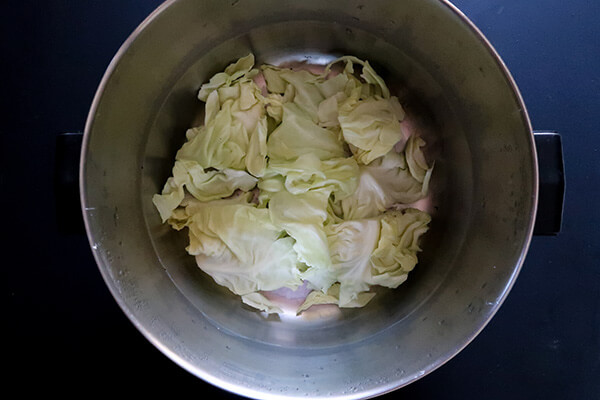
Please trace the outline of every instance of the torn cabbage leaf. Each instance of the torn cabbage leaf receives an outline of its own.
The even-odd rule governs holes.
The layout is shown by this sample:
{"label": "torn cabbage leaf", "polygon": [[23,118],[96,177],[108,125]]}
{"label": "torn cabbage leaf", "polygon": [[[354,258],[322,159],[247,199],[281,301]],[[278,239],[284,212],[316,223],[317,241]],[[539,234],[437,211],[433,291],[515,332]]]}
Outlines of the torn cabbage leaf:
{"label": "torn cabbage leaf", "polygon": [[263,66],[262,70],[268,90],[272,93],[271,102],[266,109],[275,116],[282,114],[278,109],[285,103],[292,103],[315,123],[320,122],[319,113],[320,104],[327,99],[331,98],[345,91],[349,79],[349,75],[341,74],[330,78],[326,75],[318,75],[306,70],[294,70],[287,68],[281,68],[270,66]]}
{"label": "torn cabbage leaf", "polygon": [[282,287],[296,288],[302,284],[297,255],[293,248],[294,242],[292,238],[282,236],[283,230],[271,222],[269,211],[244,204],[225,205],[199,208],[191,217],[188,223],[190,242],[187,250],[189,254],[194,255],[200,268],[207,273],[219,284],[226,287],[236,294],[245,295],[261,291],[275,290]]}
{"label": "torn cabbage leaf", "polygon": [[[334,304],[341,307],[339,299],[340,295],[340,284],[336,283],[329,288],[326,292],[320,291],[314,291],[310,292],[303,303],[298,307],[297,314],[299,314],[304,311],[315,305]],[[345,304],[343,307],[348,308],[356,308],[365,306],[375,295],[375,293],[362,292],[357,294],[356,299]]]}
{"label": "torn cabbage leaf", "polygon": [[297,194],[293,194],[284,190],[274,194],[269,203],[269,210],[272,222],[276,225],[281,227],[295,240],[294,249],[299,259],[305,266],[301,273],[302,279],[309,282],[312,287],[321,290],[327,290],[335,281],[335,276],[332,271],[329,247],[324,225],[328,218],[327,207],[331,191],[327,189],[321,189]]}
{"label": "torn cabbage leaf", "polygon": [[283,310],[272,301],[259,292],[255,292],[247,294],[241,296],[242,302],[252,307],[266,312],[270,314],[273,313],[283,313]]}
{"label": "torn cabbage leaf", "polygon": [[293,103],[284,103],[283,108],[282,123],[268,136],[267,144],[268,156],[272,162],[288,162],[295,161],[298,157],[308,154],[312,154],[322,160],[334,158],[346,157],[347,155],[343,142],[335,132],[321,127],[311,119],[297,106]]}
{"label": "torn cabbage leaf", "polygon": [[236,191],[231,197],[208,201],[199,201],[187,193],[184,198],[176,209],[172,212],[167,221],[172,228],[179,231],[185,228],[193,215],[197,213],[200,208],[237,204],[244,204],[249,205],[253,204],[254,192],[248,192]]}
{"label": "torn cabbage leaf", "polygon": [[430,178],[434,167],[428,167],[421,149],[423,142],[420,138],[411,136],[403,153],[390,152],[368,165],[360,167],[359,180],[357,188],[351,196],[341,200],[342,215],[346,219],[354,219],[369,218],[377,215],[396,204],[411,204],[425,197],[428,193]]}
{"label": "torn cabbage leaf", "polygon": [[362,70],[360,76],[364,82],[364,86],[370,87],[367,91],[361,90],[364,94],[368,93],[373,96],[379,96],[385,98],[390,98],[390,92],[385,82],[376,72],[367,60],[362,60],[354,56],[343,56],[328,64],[325,68],[324,74],[328,74],[334,65],[341,62],[345,62],[344,73],[348,75],[354,74],[354,64],[359,64]]}
{"label": "torn cabbage leaf", "polygon": [[255,76],[258,72],[258,70],[253,69],[255,62],[254,54],[249,54],[246,56],[241,58],[234,63],[230,64],[224,71],[216,74],[206,83],[202,85],[197,97],[202,101],[206,102],[209,95],[216,90],[221,89],[226,89],[232,86],[239,81],[247,81]]}
{"label": "torn cabbage leaf", "polygon": [[237,190],[248,191],[252,189],[257,183],[257,179],[244,171],[226,169],[219,171],[216,170],[206,171],[197,163],[193,161],[176,161],[172,171],[172,176],[167,181],[160,195],[157,194],[153,196],[153,202],[160,214],[164,223],[167,220],[173,211],[178,207],[185,197],[185,190],[195,198],[201,201],[209,201],[229,197]]}
{"label": "torn cabbage leaf", "polygon": [[371,285],[378,285],[390,288],[395,288],[405,281],[409,272],[414,268],[418,260],[417,253],[421,250],[417,241],[428,229],[430,217],[427,213],[416,209],[407,209],[400,211],[389,211],[375,218],[347,221],[326,227],[331,255],[332,265],[338,283],[333,292],[329,288],[308,298],[301,308],[316,304],[336,304],[341,307],[354,307],[364,305],[373,297],[374,293],[367,293]]}
{"label": "torn cabbage leaf", "polygon": [[264,99],[259,88],[252,78],[259,71],[252,69],[254,61],[253,55],[240,60],[226,69],[226,72],[215,75],[208,84],[203,85],[198,98],[206,102],[204,125],[190,129],[187,134],[188,140],[177,153],[176,160],[183,161],[194,161],[206,168],[246,170],[254,176],[261,176],[266,167],[267,145],[267,122]]}
{"label": "torn cabbage leaf", "polygon": [[285,189],[291,193],[296,194],[304,193],[308,191],[324,189],[329,191],[338,200],[344,199],[354,193],[358,184],[359,170],[359,166],[353,158],[335,158],[322,161],[314,153],[308,153],[300,156],[293,162],[285,163],[271,162],[268,167],[270,172],[282,176]]}
{"label": "torn cabbage leaf", "polygon": [[353,152],[360,163],[367,165],[377,158],[383,156],[392,150],[394,146],[404,138],[400,122],[404,117],[404,113],[396,97],[388,99],[371,97],[361,101],[346,101],[339,107],[338,116],[344,139],[353,147]]}

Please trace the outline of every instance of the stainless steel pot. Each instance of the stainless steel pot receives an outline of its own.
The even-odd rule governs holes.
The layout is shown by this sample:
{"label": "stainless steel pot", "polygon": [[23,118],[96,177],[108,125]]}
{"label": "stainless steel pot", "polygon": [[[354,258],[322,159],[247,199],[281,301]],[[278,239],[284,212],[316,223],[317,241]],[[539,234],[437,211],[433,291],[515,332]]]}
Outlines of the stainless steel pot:
{"label": "stainless steel pot", "polygon": [[[481,331],[502,304],[519,272],[532,234],[538,195],[537,161],[531,126],[520,93],[505,66],[481,33],[450,2],[437,0],[368,1],[172,0],[163,4],[137,29],[118,52],[99,87],[87,121],[81,159],[81,197],[88,236],[101,273],[120,307],[147,339],[179,365],[203,379],[226,390],[254,398],[329,397],[352,399],[377,396],[408,384],[441,366],[469,343]],[[259,62],[307,61],[319,64],[346,53],[370,60],[399,96],[417,129],[426,137],[435,164],[431,200],[433,219],[418,265],[400,289],[381,292],[367,308],[301,317],[266,317],[243,306],[238,298],[216,284],[196,267],[194,259],[185,253],[186,237],[163,225],[150,200],[169,176],[175,152],[198,114],[197,90],[210,76],[251,51]]]}

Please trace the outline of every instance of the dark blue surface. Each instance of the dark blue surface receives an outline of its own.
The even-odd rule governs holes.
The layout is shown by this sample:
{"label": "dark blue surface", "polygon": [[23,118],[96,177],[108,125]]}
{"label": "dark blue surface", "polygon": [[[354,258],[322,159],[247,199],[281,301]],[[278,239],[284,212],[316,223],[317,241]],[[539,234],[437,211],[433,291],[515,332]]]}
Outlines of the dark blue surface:
{"label": "dark blue surface", "polygon": [[[24,390],[42,389],[48,393],[79,393],[78,384],[83,384],[87,394],[102,390],[133,391],[142,396],[169,387],[177,394],[204,395],[214,398],[235,398],[187,374],[147,342],[121,312],[106,288],[95,265],[85,236],[58,234],[54,213],[53,192],[54,141],[57,133],[82,130],[93,95],[107,65],[123,41],[161,1],[108,0],[65,1],[5,1],[0,14],[1,86],[0,161],[1,208],[5,223],[2,236],[3,261],[2,296],[7,319],[3,319],[3,331],[8,333],[3,360],[11,372],[2,374],[10,387],[26,377],[31,384],[18,384]],[[458,0],[454,2],[481,29],[501,55],[521,89],[535,130],[552,129],[562,133],[567,186],[562,233],[557,237],[535,237],[521,273],[509,297],[491,323],[465,350],[437,371],[384,398],[600,399],[600,132],[600,2],[596,0]]]}

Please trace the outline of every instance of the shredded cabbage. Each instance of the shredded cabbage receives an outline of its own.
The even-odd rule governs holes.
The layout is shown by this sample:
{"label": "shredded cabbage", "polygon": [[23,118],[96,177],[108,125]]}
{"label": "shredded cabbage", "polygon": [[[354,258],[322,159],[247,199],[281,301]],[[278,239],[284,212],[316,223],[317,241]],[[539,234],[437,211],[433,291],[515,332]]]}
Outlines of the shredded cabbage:
{"label": "shredded cabbage", "polygon": [[352,56],[341,57],[325,67],[323,73],[265,65],[255,69],[254,55],[250,54],[230,65],[201,86],[197,97],[205,103],[204,124],[187,130],[186,141],[176,154],[173,169],[161,192],[152,198],[163,222],[178,230],[187,229],[189,237],[188,253],[195,257],[198,266],[218,283],[241,297],[245,304],[268,313],[282,313],[283,309],[264,294],[283,288],[308,287],[311,291],[295,312],[300,313],[317,304],[335,304],[340,307],[363,307],[373,298],[372,285],[395,288],[406,280],[408,274],[418,262],[420,237],[429,229],[430,217],[426,212],[412,208],[411,204],[427,196],[433,165],[429,165],[423,152],[424,140],[403,130],[404,108],[369,63]]}

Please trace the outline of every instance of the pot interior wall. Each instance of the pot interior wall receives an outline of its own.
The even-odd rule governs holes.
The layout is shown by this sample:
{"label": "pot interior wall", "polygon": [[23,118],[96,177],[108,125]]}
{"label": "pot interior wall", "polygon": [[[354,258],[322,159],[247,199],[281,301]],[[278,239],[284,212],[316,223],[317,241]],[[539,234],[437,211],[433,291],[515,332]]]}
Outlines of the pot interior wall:
{"label": "pot interior wall", "polygon": [[[187,370],[223,388],[252,396],[262,396],[271,389],[292,395],[344,395],[358,397],[375,394],[409,383],[440,365],[470,341],[497,310],[515,279],[530,237],[536,199],[536,168],[529,123],[521,102],[505,72],[488,47],[450,7],[438,1],[300,2],[250,1],[227,2],[182,0],[173,2],[145,24],[114,64],[90,115],[84,151],[83,198],[90,239],[103,276],[121,307],[148,339]],[[150,200],[170,175],[175,153],[184,141],[186,129],[197,123],[203,105],[196,97],[199,86],[234,60],[252,51],[259,64],[298,61],[323,65],[337,56],[351,54],[370,61],[405,107],[412,127],[428,141],[427,157],[435,163],[430,196],[424,204],[434,219],[424,239],[419,263],[406,282],[395,290],[382,290],[366,308],[340,310],[328,306],[302,316],[266,316],[242,305],[240,300],[198,269],[193,258],[186,253],[187,231],[175,232],[162,223]]]}

